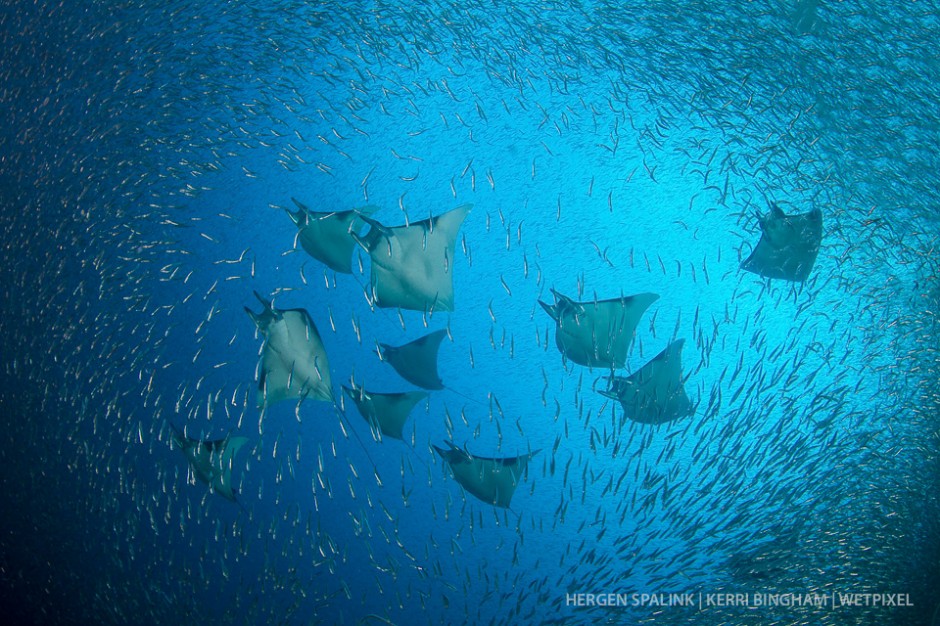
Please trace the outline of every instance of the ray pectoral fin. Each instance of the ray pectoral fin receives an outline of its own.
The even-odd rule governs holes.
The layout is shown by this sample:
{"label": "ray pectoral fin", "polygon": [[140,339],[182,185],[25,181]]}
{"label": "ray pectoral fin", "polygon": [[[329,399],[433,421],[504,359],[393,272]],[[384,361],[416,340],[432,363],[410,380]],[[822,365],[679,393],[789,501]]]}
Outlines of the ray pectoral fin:
{"label": "ray pectoral fin", "polygon": [[234,466],[234,457],[249,440],[245,437],[240,436],[230,438],[225,445],[222,455],[221,469],[223,473],[230,474]]}

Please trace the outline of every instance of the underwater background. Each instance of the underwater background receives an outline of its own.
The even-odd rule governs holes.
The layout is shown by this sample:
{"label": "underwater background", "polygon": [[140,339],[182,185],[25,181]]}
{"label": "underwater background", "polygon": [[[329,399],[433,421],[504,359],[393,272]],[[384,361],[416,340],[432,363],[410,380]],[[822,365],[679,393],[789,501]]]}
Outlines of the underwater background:
{"label": "underwater background", "polygon": [[[139,2],[33,2],[6,2],[0,10],[0,282],[1,418],[0,591],[6,623],[434,624],[443,623],[783,624],[932,624],[940,597],[938,329],[940,6],[931,2]],[[370,255],[356,251],[353,276],[336,273],[307,255],[296,242],[292,198],[323,213],[374,205],[381,224],[401,226],[471,203],[453,258],[455,311],[431,313],[369,306]],[[552,302],[552,289],[583,302],[648,292],[660,295],[639,323],[623,375],[638,369],[675,339],[684,339],[682,371],[693,414],[656,426],[624,420],[620,404],[602,395],[610,372],[564,361],[554,341],[555,325],[537,301]],[[260,410],[255,403],[261,338],[243,307],[259,309],[254,291],[280,308],[306,308],[323,339],[337,403],[284,401]],[[414,389],[376,356],[378,343],[398,345],[446,328],[437,368],[445,386],[412,410],[402,440],[377,440],[339,387],[352,379],[385,392]],[[771,202],[788,213],[823,212],[823,236],[816,264],[806,282],[763,278],[739,267],[758,241]],[[485,458],[534,454],[507,510],[465,493],[433,449],[447,441]],[[232,466],[233,503],[196,479],[172,437],[175,428],[196,439],[249,438]],[[867,598],[867,606],[754,606],[758,593]],[[692,606],[656,606],[654,599],[600,607],[578,594],[695,594]],[[702,602],[745,593],[749,601]]]}

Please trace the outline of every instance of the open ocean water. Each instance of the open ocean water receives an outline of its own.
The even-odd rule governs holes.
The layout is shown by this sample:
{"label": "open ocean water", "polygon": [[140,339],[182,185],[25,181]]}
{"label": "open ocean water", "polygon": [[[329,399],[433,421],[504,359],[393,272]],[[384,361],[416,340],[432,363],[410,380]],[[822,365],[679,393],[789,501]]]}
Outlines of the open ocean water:
{"label": "open ocean water", "polygon": [[[6,624],[937,624],[940,599],[940,338],[940,190],[940,5],[933,2],[246,2],[6,1],[0,9],[0,433],[0,599]],[[556,346],[553,289],[583,317],[601,301],[647,293],[659,296],[626,331],[625,362],[580,366]],[[382,392],[418,391],[377,354],[444,328],[436,366],[444,386],[418,398],[399,439],[374,433],[342,385]],[[290,216],[296,201],[323,215],[359,209],[350,275],[328,267],[305,252]],[[408,307],[370,283],[404,232],[414,233],[402,272],[444,274],[455,295]],[[528,466],[497,497],[470,493],[434,448],[453,442],[456,457],[527,458]],[[806,279],[768,278],[741,268],[763,237],[791,246],[770,260],[808,254]],[[278,310],[305,309],[291,335],[259,332],[244,308],[265,310],[255,293]],[[653,374],[672,378],[653,394],[653,414],[618,400],[619,390]],[[426,220],[470,203],[472,208],[448,247]],[[774,227],[774,205],[787,215],[821,213],[821,239],[805,244],[794,217]],[[683,341],[681,356],[653,373],[645,366],[674,341]],[[216,485],[200,480],[200,461],[215,440]],[[331,380],[317,400],[300,373]],[[689,399],[673,413],[661,406],[680,386]],[[307,350],[314,326],[323,343],[315,358]],[[594,329],[589,352],[614,335]],[[219,464],[219,453],[235,441],[245,444]],[[278,383],[292,396],[274,403]]]}

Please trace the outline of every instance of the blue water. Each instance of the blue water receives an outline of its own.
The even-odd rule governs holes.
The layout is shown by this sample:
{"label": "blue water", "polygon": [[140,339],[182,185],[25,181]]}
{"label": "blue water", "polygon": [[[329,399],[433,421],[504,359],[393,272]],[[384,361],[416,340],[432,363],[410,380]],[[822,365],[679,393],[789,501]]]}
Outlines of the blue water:
{"label": "blue water", "polygon": [[[938,217],[937,6],[933,3],[502,3],[179,3],[10,4],[1,11],[0,111],[2,430],[0,596],[10,623],[313,623],[936,624],[940,530],[938,524],[937,269]],[[446,388],[415,407],[401,441],[375,441],[353,405],[284,401],[261,413],[254,402],[261,339],[242,307],[259,308],[253,290],[284,308],[305,308],[324,339],[336,396],[351,377],[383,392],[412,388],[376,356],[377,343],[400,344],[447,327],[438,362]],[[433,315],[370,307],[364,294],[371,261],[358,252],[354,276],[336,275],[295,246],[292,197],[321,212],[376,205],[380,223],[400,226],[472,202],[453,260],[457,310]],[[582,301],[651,292],[661,296],[640,322],[624,374],[638,369],[674,339],[686,340],[681,362],[695,414],[657,427],[622,420],[622,407],[602,396],[608,373],[564,363],[554,343],[554,325],[538,304],[553,289]],[[821,209],[825,231],[816,265],[805,284],[763,279],[738,268],[760,237],[758,218],[773,201],[790,214]],[[506,511],[464,493],[431,448],[449,440],[485,457],[537,453]],[[233,469],[237,503],[210,492],[171,445],[171,425],[199,438],[249,437]],[[818,594],[828,606],[756,606],[757,594]],[[692,594],[694,606],[653,606],[633,594]],[[624,594],[625,606],[589,607],[581,594]],[[831,606],[865,593],[869,606]]]}

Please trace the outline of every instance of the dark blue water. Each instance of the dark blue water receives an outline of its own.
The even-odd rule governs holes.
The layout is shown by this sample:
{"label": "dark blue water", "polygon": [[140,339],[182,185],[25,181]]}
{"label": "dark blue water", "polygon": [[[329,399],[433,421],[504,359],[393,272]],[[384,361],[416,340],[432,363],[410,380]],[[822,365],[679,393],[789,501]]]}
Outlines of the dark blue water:
{"label": "dark blue water", "polygon": [[[0,131],[2,514],[0,518],[0,594],[9,623],[314,623],[935,624],[938,584],[938,221],[937,5],[803,2],[771,3],[429,3],[405,7],[381,3],[6,3],[0,14]],[[351,378],[379,392],[414,389],[375,355],[379,343],[398,345],[445,327],[438,365],[445,387],[414,408],[401,440],[376,441],[351,402],[283,401],[261,412],[255,402],[261,339],[242,307],[260,308],[254,291],[283,308],[306,308],[322,336],[337,401]],[[327,269],[296,245],[292,197],[324,213],[375,204],[375,220],[394,227],[472,203],[451,259],[456,310],[431,314],[368,306],[370,258],[357,251],[352,277]],[[637,371],[672,341],[683,338],[682,373],[692,413],[656,427],[627,420],[619,403],[603,396],[611,372],[564,362],[554,342],[555,325],[537,301],[552,301],[551,288],[582,302],[650,292],[660,296],[640,320],[622,377]],[[805,282],[762,278],[739,267],[757,244],[771,202],[788,213],[823,212],[819,257]],[[537,451],[507,510],[482,502],[463,490],[431,447],[448,440],[482,457],[511,457]],[[173,427],[199,439],[248,437],[231,470],[236,503],[209,491],[170,442]],[[691,606],[657,606],[650,594],[690,594]],[[589,606],[609,594],[621,594],[617,606]]]}

